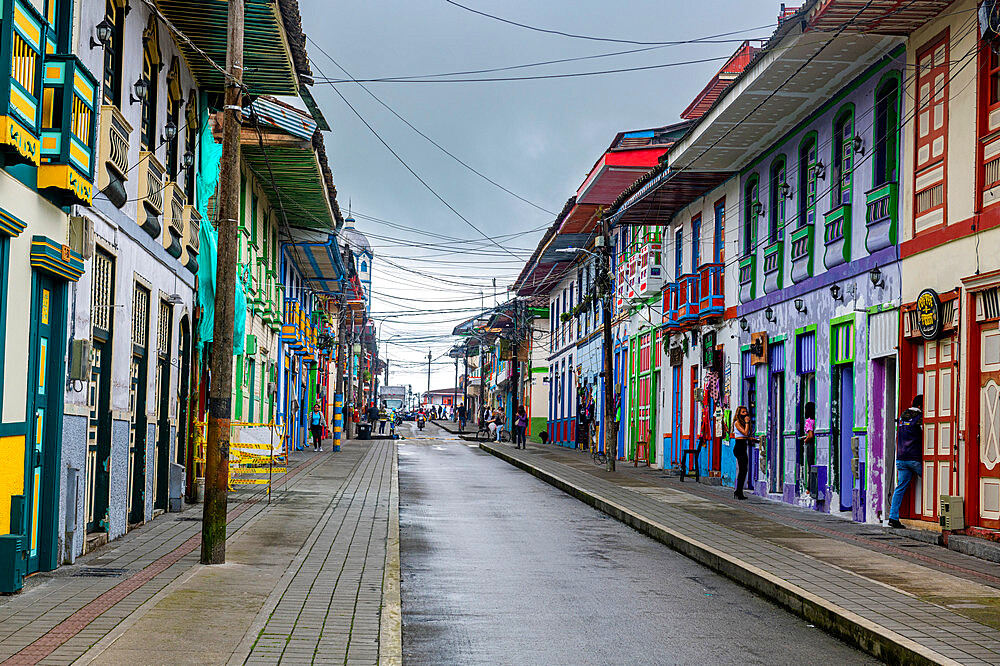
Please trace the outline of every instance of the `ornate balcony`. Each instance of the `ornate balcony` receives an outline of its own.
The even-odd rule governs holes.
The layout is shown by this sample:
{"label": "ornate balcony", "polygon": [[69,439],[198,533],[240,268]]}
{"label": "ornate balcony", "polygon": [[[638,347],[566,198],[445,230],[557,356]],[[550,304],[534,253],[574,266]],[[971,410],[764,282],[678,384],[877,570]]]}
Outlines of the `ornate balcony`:
{"label": "ornate balcony", "polygon": [[750,301],[756,298],[756,254],[751,254],[742,258],[739,263],[739,296],[740,302],[745,303]]}
{"label": "ornate balcony", "polygon": [[32,4],[23,0],[11,0],[0,5],[0,51],[7,60],[8,74],[5,85],[0,86],[0,133],[0,147],[8,164],[26,163],[39,166],[41,156],[39,140],[43,113],[41,107],[43,80],[43,46],[46,27],[45,21]]}
{"label": "ornate balcony", "polygon": [[183,250],[182,241],[184,233],[184,210],[186,203],[186,198],[181,188],[174,182],[168,182],[163,191],[163,197],[166,203],[166,209],[163,214],[167,232],[163,236],[163,244],[169,254],[176,258],[180,258]]}
{"label": "ornate balcony", "polygon": [[41,162],[37,175],[38,188],[59,205],[81,204],[88,205],[92,202],[95,156],[98,82],[74,55],[46,55],[44,70],[44,96],[41,138]]}
{"label": "ornate balcony", "polygon": [[697,322],[699,317],[700,295],[700,275],[696,273],[682,275],[679,282],[678,299],[678,321],[681,326],[686,326]]}
{"label": "ornate balcony", "polygon": [[898,203],[898,183],[887,183],[866,193],[867,214],[866,223],[867,230],[866,237],[866,248],[870,254],[896,244],[897,236],[899,208]]}
{"label": "ornate balcony", "polygon": [[100,160],[103,166],[98,171],[97,181],[98,187],[116,207],[121,208],[128,201],[124,185],[128,178],[129,168],[128,152],[129,146],[129,136],[133,129],[114,105],[103,105],[100,110],[100,121],[99,130],[100,134],[99,149]]}
{"label": "ornate balcony", "polygon": [[824,241],[825,248],[824,257],[824,265],[829,268],[849,262],[851,254],[850,242],[851,236],[851,204],[842,204],[825,215]]}
{"label": "ornate balcony", "polygon": [[284,323],[282,327],[281,339],[283,344],[294,350],[301,350],[304,346],[304,340],[302,332],[302,326],[303,318],[301,308],[297,300],[291,299],[286,299],[284,303]]}
{"label": "ornate balcony", "polygon": [[708,263],[699,268],[700,280],[700,292],[699,315],[702,321],[723,316],[725,310],[724,283],[725,267],[723,263]]}
{"label": "ornate balcony", "polygon": [[161,223],[160,218],[164,212],[164,180],[165,170],[151,151],[141,151],[139,161],[138,194],[140,198],[140,204],[137,214],[137,221],[148,234],[155,239],[159,238],[161,230]]}
{"label": "ornate balcony", "polygon": [[182,262],[191,273],[196,275],[198,271],[198,263],[197,258],[200,251],[200,238],[201,216],[196,207],[192,205],[185,205],[183,211],[183,220],[185,232],[185,252],[182,258]]}
{"label": "ornate balcony", "polygon": [[677,282],[666,283],[663,290],[662,317],[663,326],[667,332],[673,332],[679,330],[678,313],[678,296],[679,286]]}
{"label": "ornate balcony", "polygon": [[790,236],[791,280],[796,283],[800,282],[812,276],[813,272],[813,262],[814,226],[810,224],[793,231]]}
{"label": "ornate balcony", "polygon": [[783,272],[784,254],[783,250],[784,244],[783,240],[778,240],[765,247],[763,253],[763,263],[764,289],[765,293],[770,293],[781,289],[783,285]]}

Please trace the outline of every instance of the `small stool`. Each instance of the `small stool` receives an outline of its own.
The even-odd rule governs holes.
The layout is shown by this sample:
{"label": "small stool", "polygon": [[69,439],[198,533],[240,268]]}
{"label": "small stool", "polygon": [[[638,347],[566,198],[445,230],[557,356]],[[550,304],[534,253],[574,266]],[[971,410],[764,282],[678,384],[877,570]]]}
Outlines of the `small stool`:
{"label": "small stool", "polygon": [[650,465],[648,447],[648,443],[644,441],[639,441],[636,445],[636,450],[634,462],[634,466],[637,467],[641,459],[648,468]]}
{"label": "small stool", "polygon": [[694,475],[696,482],[700,480],[700,472],[698,464],[700,453],[704,446],[704,441],[699,439],[699,443],[696,448],[686,449],[682,450],[681,463],[681,474],[680,478],[682,483],[687,475],[687,467],[688,457],[693,456],[693,463]]}

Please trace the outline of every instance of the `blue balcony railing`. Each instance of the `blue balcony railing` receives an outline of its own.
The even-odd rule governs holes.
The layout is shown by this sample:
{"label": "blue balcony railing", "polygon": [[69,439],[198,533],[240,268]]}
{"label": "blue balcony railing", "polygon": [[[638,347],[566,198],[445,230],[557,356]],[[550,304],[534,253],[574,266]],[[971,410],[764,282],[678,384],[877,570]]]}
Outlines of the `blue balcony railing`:
{"label": "blue balcony railing", "polygon": [[725,311],[724,286],[724,278],[725,268],[723,263],[711,263],[701,266],[699,270],[700,278],[700,292],[699,315],[702,320],[715,317],[721,317]]}
{"label": "blue balcony railing", "polygon": [[679,291],[678,320],[681,325],[685,325],[697,322],[699,317],[700,295],[700,274],[696,273],[681,275]]}

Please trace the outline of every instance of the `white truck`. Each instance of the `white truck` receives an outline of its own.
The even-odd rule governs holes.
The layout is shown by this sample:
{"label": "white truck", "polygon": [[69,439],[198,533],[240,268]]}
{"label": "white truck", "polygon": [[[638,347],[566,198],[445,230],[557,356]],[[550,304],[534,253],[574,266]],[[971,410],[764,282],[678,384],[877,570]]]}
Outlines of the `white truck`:
{"label": "white truck", "polygon": [[381,386],[379,395],[380,403],[385,403],[387,408],[394,409],[401,414],[405,403],[407,390],[405,386]]}

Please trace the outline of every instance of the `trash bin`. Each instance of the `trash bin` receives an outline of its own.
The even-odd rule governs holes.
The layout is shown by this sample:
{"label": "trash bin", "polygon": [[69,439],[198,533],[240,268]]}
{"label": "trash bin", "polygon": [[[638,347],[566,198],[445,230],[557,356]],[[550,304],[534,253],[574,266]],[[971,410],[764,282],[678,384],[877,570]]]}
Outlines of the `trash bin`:
{"label": "trash bin", "polygon": [[362,440],[366,440],[370,439],[372,429],[371,424],[367,423],[360,422],[356,424],[357,429],[358,439]]}

